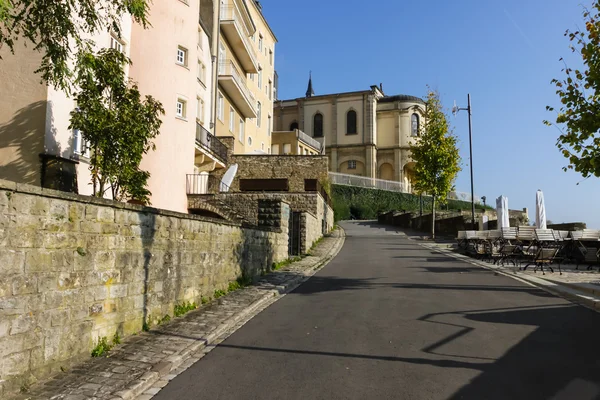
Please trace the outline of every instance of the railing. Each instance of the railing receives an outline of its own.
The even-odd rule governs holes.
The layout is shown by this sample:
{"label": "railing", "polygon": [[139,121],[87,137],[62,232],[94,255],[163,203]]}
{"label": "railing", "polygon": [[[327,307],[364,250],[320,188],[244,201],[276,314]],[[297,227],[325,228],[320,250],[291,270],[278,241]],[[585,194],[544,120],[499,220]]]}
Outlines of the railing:
{"label": "railing", "polygon": [[[333,172],[329,172],[329,177],[332,184],[344,185],[368,188],[404,193],[412,193],[404,184],[400,182],[371,178]],[[459,192],[450,192],[447,199],[458,200],[467,202],[471,202],[471,196],[469,193]],[[477,196],[475,196],[475,203],[481,203],[481,199]]]}
{"label": "railing", "polygon": [[331,183],[336,184],[370,188],[405,193],[409,192],[403,183],[398,182],[365,177],[339,173],[329,172],[329,176]]}
{"label": "railing", "polygon": [[246,84],[246,79],[242,77],[232,60],[220,61],[218,71],[219,75],[224,76],[231,76],[238,85],[242,93],[246,98],[246,99],[252,106],[254,110],[257,103],[255,97],[252,93],[248,88]]}
{"label": "railing", "polygon": [[203,148],[207,150],[222,161],[223,163],[227,163],[227,153],[228,149],[220,140],[205,129],[201,124],[197,123],[196,126],[196,143]]}
{"label": "railing", "polygon": [[322,144],[305,133],[300,130],[296,130],[297,134],[297,138],[307,144],[315,148],[320,152],[322,148]]}
{"label": "railing", "polygon": [[186,174],[186,193],[189,195],[194,195],[213,194],[221,192],[228,192],[230,188],[217,177],[204,172],[203,174]]}
{"label": "railing", "polygon": [[249,39],[247,35],[248,31],[244,26],[243,19],[237,7],[233,5],[221,5],[221,14],[220,21],[233,21],[239,31],[244,45],[251,57],[255,64],[257,64],[257,56],[253,46]]}

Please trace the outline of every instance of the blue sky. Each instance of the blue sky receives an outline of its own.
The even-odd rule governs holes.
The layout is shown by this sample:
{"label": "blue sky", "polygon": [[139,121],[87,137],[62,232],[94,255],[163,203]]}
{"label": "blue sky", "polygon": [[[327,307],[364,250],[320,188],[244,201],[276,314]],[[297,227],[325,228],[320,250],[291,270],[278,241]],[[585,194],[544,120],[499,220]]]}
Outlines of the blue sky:
{"label": "blue sky", "polygon": [[[529,208],[530,219],[535,218],[535,193],[538,188],[544,190],[548,219],[554,222],[585,221],[590,228],[600,228],[600,178],[585,179],[573,172],[562,172],[566,162],[555,146],[558,130],[542,125],[543,119],[551,119],[553,115],[545,111],[546,105],[558,105],[558,98],[549,80],[562,77],[560,57],[566,57],[570,66],[576,66],[578,59],[571,57],[564,31],[582,24],[582,4],[589,6],[592,0],[502,0],[493,2],[477,0],[432,1],[384,0],[366,2],[354,0],[340,1],[306,0],[299,2],[262,0],[263,11],[279,40],[276,50],[276,66],[279,76],[279,99],[302,97],[306,90],[308,71],[312,69],[315,93],[322,94],[367,89],[370,85],[382,83],[386,94],[426,95],[426,84],[439,91],[445,106],[450,109],[456,99],[459,106],[466,106],[467,93],[471,93],[473,113],[473,143],[476,195],[488,197],[488,203],[500,195],[508,196],[510,209]],[[467,115],[463,112],[451,120],[460,142],[463,167],[456,184],[458,191],[470,192],[468,130]]]}

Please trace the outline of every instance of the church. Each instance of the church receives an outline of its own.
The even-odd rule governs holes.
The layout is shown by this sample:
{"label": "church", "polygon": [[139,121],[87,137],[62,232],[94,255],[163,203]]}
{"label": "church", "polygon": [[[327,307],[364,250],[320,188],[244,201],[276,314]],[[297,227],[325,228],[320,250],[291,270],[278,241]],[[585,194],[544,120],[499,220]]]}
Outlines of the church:
{"label": "church", "polygon": [[305,97],[274,102],[274,129],[273,136],[298,130],[313,138],[320,143],[329,159],[329,170],[333,172],[394,181],[404,183],[406,190],[410,192],[414,177],[414,163],[410,156],[410,145],[418,139],[425,109],[425,103],[421,98],[407,95],[386,96],[381,85],[371,86],[369,90],[319,95],[315,95],[311,76]]}

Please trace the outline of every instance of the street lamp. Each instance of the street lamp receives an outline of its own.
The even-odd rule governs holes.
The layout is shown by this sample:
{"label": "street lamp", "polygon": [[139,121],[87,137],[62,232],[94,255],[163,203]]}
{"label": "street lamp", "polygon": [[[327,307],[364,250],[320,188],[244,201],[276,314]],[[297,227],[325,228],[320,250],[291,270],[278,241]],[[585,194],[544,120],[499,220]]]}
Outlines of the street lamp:
{"label": "street lamp", "polygon": [[473,229],[475,229],[475,215],[474,192],[473,167],[472,137],[471,110],[471,101],[470,94],[468,94],[468,104],[467,108],[459,108],[455,103],[452,109],[452,113],[456,116],[459,111],[464,110],[468,111],[469,135],[470,161],[470,168],[471,190],[471,195],[472,217]]}

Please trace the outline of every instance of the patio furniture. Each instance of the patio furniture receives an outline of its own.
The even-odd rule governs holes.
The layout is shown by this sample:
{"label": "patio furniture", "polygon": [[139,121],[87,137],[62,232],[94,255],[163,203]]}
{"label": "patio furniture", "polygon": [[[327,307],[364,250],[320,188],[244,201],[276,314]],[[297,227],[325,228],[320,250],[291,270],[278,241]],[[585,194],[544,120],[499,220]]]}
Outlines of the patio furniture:
{"label": "patio furniture", "polygon": [[600,267],[600,230],[585,229],[582,231],[577,231],[571,232],[575,247],[578,252],[576,255],[577,264],[576,269],[578,269],[580,263],[589,264],[587,269],[590,270],[595,266]]}
{"label": "patio furniture", "polygon": [[506,227],[501,229],[500,254],[500,258],[495,262],[503,265],[507,261],[511,262],[516,268],[516,263],[519,252],[519,246],[517,243],[517,227]]}
{"label": "patio furniture", "polygon": [[553,230],[549,229],[535,229],[535,246],[537,249],[534,257],[532,261],[535,266],[534,271],[537,271],[538,267],[545,275],[544,266],[545,265],[554,273],[551,263],[558,262],[559,272],[562,275],[559,253],[563,246],[561,238],[555,236]]}

